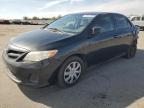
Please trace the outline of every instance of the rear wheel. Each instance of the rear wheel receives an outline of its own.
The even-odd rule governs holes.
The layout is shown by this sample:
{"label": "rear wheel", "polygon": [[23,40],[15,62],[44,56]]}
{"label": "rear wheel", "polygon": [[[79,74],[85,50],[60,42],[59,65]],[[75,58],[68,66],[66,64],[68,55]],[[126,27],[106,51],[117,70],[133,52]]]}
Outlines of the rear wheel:
{"label": "rear wheel", "polygon": [[68,87],[73,85],[78,82],[78,79],[79,81],[81,75],[84,71],[85,70],[85,66],[83,60],[80,58],[76,56],[74,56],[69,58],[63,63],[63,64],[60,69],[57,76],[58,85],[61,87]]}
{"label": "rear wheel", "polygon": [[127,51],[125,56],[123,57],[128,58],[133,58],[136,54],[137,48],[137,44],[135,42],[134,44],[129,46],[128,51]]}

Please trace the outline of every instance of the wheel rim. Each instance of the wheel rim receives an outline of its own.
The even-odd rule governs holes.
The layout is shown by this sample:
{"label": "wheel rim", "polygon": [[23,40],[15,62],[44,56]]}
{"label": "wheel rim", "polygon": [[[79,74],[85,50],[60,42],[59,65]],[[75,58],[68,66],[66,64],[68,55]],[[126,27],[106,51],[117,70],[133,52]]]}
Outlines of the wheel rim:
{"label": "wheel rim", "polygon": [[81,74],[81,64],[79,62],[75,61],[70,63],[69,63],[66,68],[64,72],[64,79],[65,83],[70,84],[72,84],[78,80]]}

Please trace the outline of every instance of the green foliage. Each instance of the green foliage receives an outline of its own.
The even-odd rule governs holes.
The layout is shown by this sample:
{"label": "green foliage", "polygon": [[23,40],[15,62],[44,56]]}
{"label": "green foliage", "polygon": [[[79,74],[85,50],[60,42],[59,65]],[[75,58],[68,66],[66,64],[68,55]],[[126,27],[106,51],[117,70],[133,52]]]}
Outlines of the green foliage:
{"label": "green foliage", "polygon": [[59,15],[56,17],[51,17],[53,18],[45,17],[40,18],[36,16],[34,16],[31,18],[30,18],[26,16],[23,17],[24,20],[52,20],[53,21],[62,17],[63,16]]}

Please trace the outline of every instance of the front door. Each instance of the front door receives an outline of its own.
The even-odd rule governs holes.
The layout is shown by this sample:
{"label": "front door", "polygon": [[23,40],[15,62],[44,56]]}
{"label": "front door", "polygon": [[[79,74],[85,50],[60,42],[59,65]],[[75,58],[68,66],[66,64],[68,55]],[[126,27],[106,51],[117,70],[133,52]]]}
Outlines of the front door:
{"label": "front door", "polygon": [[100,27],[101,29],[100,33],[96,33],[96,34],[90,36],[89,41],[90,45],[89,54],[88,60],[92,63],[96,63],[104,61],[109,59],[116,55],[116,53],[117,53],[115,49],[116,49],[115,42],[115,37],[114,39],[115,34],[114,23],[112,17],[109,15],[100,15],[99,17],[98,15],[94,22],[91,28],[94,27]]}

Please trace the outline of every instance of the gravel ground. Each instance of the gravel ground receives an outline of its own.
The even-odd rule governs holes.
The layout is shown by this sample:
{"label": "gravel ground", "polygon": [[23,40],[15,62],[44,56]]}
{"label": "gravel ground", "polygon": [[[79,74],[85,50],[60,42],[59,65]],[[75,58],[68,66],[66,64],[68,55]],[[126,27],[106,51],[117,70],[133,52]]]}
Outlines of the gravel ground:
{"label": "gravel ground", "polygon": [[[37,89],[28,88],[28,87],[19,86],[13,82],[7,77],[5,73],[7,70],[0,56],[0,108],[144,108],[144,51],[144,32],[140,32],[140,36],[138,44],[138,50],[135,58],[131,59],[125,59],[121,58],[114,60],[108,62],[102,65],[96,65],[89,68],[87,73],[83,76],[79,83],[71,88],[61,89],[54,85],[48,87]],[[0,55],[1,57],[2,50],[7,42],[11,37],[16,35],[22,32],[27,31],[41,27],[39,26],[33,26],[11,25],[0,25]]]}

